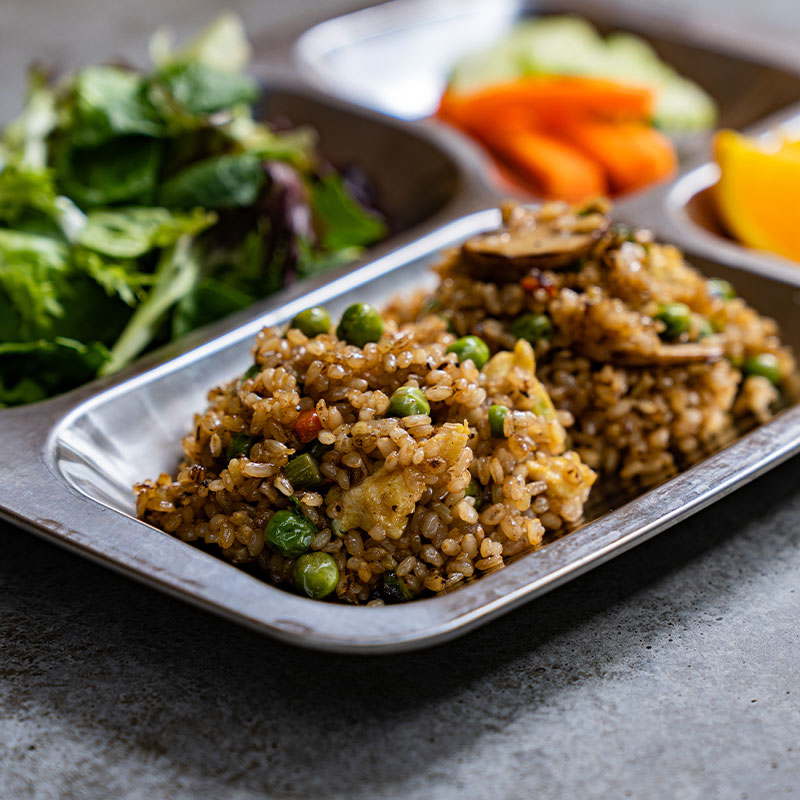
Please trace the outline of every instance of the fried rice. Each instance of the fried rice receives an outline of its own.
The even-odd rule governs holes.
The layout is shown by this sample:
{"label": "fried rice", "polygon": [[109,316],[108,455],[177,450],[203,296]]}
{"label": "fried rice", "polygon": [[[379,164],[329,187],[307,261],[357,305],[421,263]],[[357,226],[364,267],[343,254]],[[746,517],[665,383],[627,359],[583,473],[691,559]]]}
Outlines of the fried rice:
{"label": "fried rice", "polygon": [[[575,208],[559,202],[530,207],[507,203],[503,208],[504,229],[449,253],[436,268],[441,281],[435,295],[392,307],[397,320],[436,311],[459,336],[470,332],[482,337],[493,350],[512,346],[514,323],[526,314],[546,315],[553,329],[534,341],[538,374],[557,409],[570,413],[569,444],[589,466],[598,471],[608,492],[622,487],[628,494],[660,482],[723,446],[752,426],[765,421],[798,393],[797,367],[791,350],[781,344],[777,324],[748,306],[742,298],[719,296],[718,281],[707,279],[688,263],[676,247],[654,241],[650,232],[611,224],[608,204],[602,200]],[[668,336],[658,311],[671,304],[680,304],[688,310],[687,329],[678,336]],[[774,360],[780,381],[749,373],[747,364],[766,355]],[[554,238],[570,241],[571,250],[560,241],[561,252],[553,254]],[[552,265],[557,255],[563,263]]]}
{"label": "fried rice", "polygon": [[[436,315],[398,327],[390,323],[380,341],[360,347],[347,344],[331,332],[310,339],[297,329],[267,328],[258,334],[254,350],[255,367],[247,376],[211,391],[206,412],[196,415],[193,429],[183,441],[184,460],[174,477],[166,474],[136,486],[138,516],[183,540],[208,544],[235,564],[255,569],[271,582],[291,586],[295,560],[265,546],[264,529],[277,511],[293,507],[317,529],[309,548],[333,556],[340,576],[332,597],[355,603],[381,603],[398,599],[397,580],[402,580],[400,598],[446,591],[469,579],[502,567],[510,557],[539,547],[548,531],[556,532],[578,523],[595,474],[564,446],[565,429],[536,375],[533,348],[523,340],[498,353],[479,371],[470,359],[461,363],[446,349],[454,338]],[[324,485],[317,490],[295,490],[284,472],[291,457],[311,445],[298,437],[297,422],[307,412],[316,412],[319,428],[314,441],[326,449],[318,464]],[[398,387],[420,387],[430,405],[430,413],[401,417],[386,416],[391,396]],[[486,410],[494,403],[508,407],[502,437],[492,436]],[[234,437],[245,433],[254,439],[248,453],[228,460],[227,453]]]}
{"label": "fried rice", "polygon": [[[262,329],[253,347],[254,365],[241,377],[208,393],[208,406],[183,441],[184,458],[176,472],[136,484],[138,517],[185,541],[201,545],[280,586],[297,584],[298,557],[265,541],[265,530],[279,511],[307,521],[313,533],[304,550],[330,555],[339,576],[327,599],[375,605],[445,592],[502,566],[578,525],[597,475],[605,493],[622,488],[631,493],[661,481],[730,441],[748,426],[767,420],[798,387],[792,352],[781,344],[776,325],[699,274],[675,247],[655,242],[649,233],[612,225],[604,201],[576,207],[554,202],[535,207],[503,206],[504,229],[474,238],[445,255],[436,269],[441,282],[433,294],[397,297],[386,310],[383,336],[360,347],[341,340],[333,329],[310,338],[295,327]],[[494,354],[482,368],[450,351],[456,337],[478,335]],[[389,403],[401,387],[422,391],[430,412],[394,416]],[[305,453],[319,466],[316,486],[302,488],[291,483],[290,461]],[[751,359],[766,354],[777,375],[747,369]],[[489,421],[493,405],[507,408],[500,432]],[[681,309],[680,328],[662,311],[666,307]],[[538,327],[526,333],[523,324],[535,318]]]}

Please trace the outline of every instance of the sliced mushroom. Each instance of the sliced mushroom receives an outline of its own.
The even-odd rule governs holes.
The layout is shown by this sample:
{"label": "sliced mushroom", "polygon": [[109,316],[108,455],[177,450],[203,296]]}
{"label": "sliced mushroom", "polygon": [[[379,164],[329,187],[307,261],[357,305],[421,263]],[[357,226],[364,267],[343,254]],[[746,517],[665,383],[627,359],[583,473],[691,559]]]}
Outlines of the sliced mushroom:
{"label": "sliced mushroom", "polygon": [[604,222],[588,232],[577,232],[558,225],[556,221],[532,225],[511,226],[506,229],[472,237],[462,246],[463,264],[472,276],[481,279],[489,279],[497,283],[517,281],[531,269],[559,269],[588,254],[595,243],[607,229],[608,221],[604,217]]}
{"label": "sliced mushroom", "polygon": [[618,351],[613,354],[613,362],[629,366],[670,366],[693,362],[714,362],[720,360],[724,355],[724,350],[720,345],[711,343],[682,343],[680,344],[661,344],[653,353],[646,353],[631,351]]}

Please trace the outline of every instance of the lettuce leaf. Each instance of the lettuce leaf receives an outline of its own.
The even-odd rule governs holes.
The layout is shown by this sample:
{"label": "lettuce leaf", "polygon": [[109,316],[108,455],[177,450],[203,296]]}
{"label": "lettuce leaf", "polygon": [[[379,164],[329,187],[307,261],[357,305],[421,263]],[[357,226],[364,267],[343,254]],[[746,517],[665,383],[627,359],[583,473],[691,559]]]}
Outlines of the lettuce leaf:
{"label": "lettuce leaf", "polygon": [[198,281],[193,290],[184,295],[176,306],[172,321],[172,337],[178,338],[195,329],[246,308],[258,298],[225,282],[209,277],[204,277]]}
{"label": "lettuce leaf", "polygon": [[78,386],[95,377],[99,369],[109,358],[109,350],[100,342],[85,343],[64,337],[57,337],[51,340],[40,340],[24,342],[0,342],[0,407],[34,402]]}
{"label": "lettuce leaf", "polygon": [[116,296],[129,307],[133,307],[146,299],[148,289],[155,281],[154,275],[140,270],[138,263],[134,260],[108,258],[87,249],[79,248],[74,253],[74,262],[77,268],[86,273],[110,296]]}
{"label": "lettuce leaf", "polygon": [[160,204],[172,208],[184,208],[203,207],[209,209],[218,209],[249,206],[254,203],[264,183],[265,178],[260,159],[251,152],[213,157],[191,165],[164,183],[161,188],[158,199]]}
{"label": "lettuce leaf", "polygon": [[32,170],[42,170],[48,165],[48,151],[47,140],[57,124],[58,118],[56,107],[55,92],[48,86],[46,77],[40,70],[32,69],[29,74],[28,85],[28,97],[23,111],[19,117],[6,126],[2,139],[3,146],[0,150],[0,167],[4,166],[1,162],[14,163]]}
{"label": "lettuce leaf", "polygon": [[54,320],[64,315],[64,308],[60,297],[64,283],[68,281],[69,265],[69,249],[67,245],[52,238],[14,230],[0,229],[0,288],[10,302],[17,315],[19,327],[17,335],[24,339],[29,339],[44,335],[52,329]]}
{"label": "lettuce leaf", "polygon": [[111,204],[150,202],[156,191],[161,160],[162,145],[159,140],[143,136],[133,136],[113,139],[94,147],[65,147],[61,149],[56,166],[60,190],[84,209]]}
{"label": "lettuce leaf", "polygon": [[0,221],[13,226],[27,212],[36,211],[52,217],[56,214],[56,195],[52,172],[44,169],[33,169],[15,165],[9,165],[0,172]]}
{"label": "lettuce leaf", "polygon": [[160,138],[165,132],[165,125],[147,96],[146,84],[143,78],[135,72],[107,66],[93,66],[82,69],[76,76],[73,88],[72,118],[69,125],[69,138],[72,146],[81,148],[98,146],[116,138],[138,135]]}
{"label": "lettuce leaf", "polygon": [[172,53],[172,37],[170,31],[164,28],[157,30],[150,42],[150,53],[153,63],[159,68],[176,63],[197,62],[219,70],[231,72],[242,72],[248,65],[251,55],[251,49],[247,39],[241,19],[230,11],[219,15],[212,23],[193,38],[182,50]]}
{"label": "lettuce leaf", "polygon": [[198,233],[214,224],[217,218],[214,213],[197,208],[187,213],[174,212],[162,207],[138,207],[134,206],[111,209],[99,209],[88,212],[86,225],[78,236],[77,242],[84,247],[117,259],[136,259],[156,247],[163,248],[174,244],[181,235]]}
{"label": "lettuce leaf", "polygon": [[110,297],[97,281],[76,266],[73,252],[67,243],[56,238],[0,228],[0,341],[30,341],[46,338],[63,337],[86,341],[97,340],[106,343],[113,342],[130,315],[130,311],[117,297]]}
{"label": "lettuce leaf", "polygon": [[198,62],[189,62],[168,66],[157,74],[155,79],[171,96],[174,101],[180,105],[183,111],[191,115],[205,116],[237,105],[253,103],[259,95],[258,85],[247,75],[219,70]]}
{"label": "lettuce leaf", "polygon": [[364,247],[382,238],[387,232],[386,224],[376,212],[371,212],[358,203],[348,192],[340,175],[330,174],[313,183],[311,189],[311,206],[321,228],[318,238],[323,249],[333,252],[355,247]]}
{"label": "lettuce leaf", "polygon": [[172,246],[163,251],[155,276],[155,283],[147,299],[139,305],[112,348],[110,360],[102,367],[103,374],[115,371],[129,363],[151,343],[166,316],[179,300],[187,294],[192,292],[200,276],[200,254],[191,236],[183,236]]}

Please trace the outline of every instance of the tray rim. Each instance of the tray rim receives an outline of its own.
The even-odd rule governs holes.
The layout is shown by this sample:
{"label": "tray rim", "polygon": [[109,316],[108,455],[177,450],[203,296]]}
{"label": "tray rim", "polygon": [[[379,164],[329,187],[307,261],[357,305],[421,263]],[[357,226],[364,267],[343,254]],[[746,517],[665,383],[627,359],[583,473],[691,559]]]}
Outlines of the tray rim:
{"label": "tray rim", "polygon": [[[685,472],[532,554],[451,594],[380,609],[369,609],[314,602],[268,585],[221,560],[84,495],[59,475],[49,456],[57,432],[74,417],[120,393],[200,360],[206,355],[247,339],[262,324],[289,316],[301,305],[330,298],[419,259],[433,257],[442,247],[477,230],[496,225],[499,211],[491,208],[456,219],[415,242],[367,264],[354,267],[333,281],[293,298],[291,291],[272,296],[263,312],[226,333],[153,367],[138,365],[132,374],[119,374],[99,392],[85,388],[41,404],[8,410],[5,418],[14,421],[6,448],[0,454],[0,514],[18,525],[172,595],[287,642],[315,649],[366,654],[410,650],[448,640],[549,590],[666,529],[800,451],[800,405],[793,406]],[[7,488],[57,478],[46,497],[33,498],[33,513],[24,509],[29,491],[10,498]],[[98,540],[97,529],[107,525],[114,535]],[[8,453],[28,453],[22,464]]]}

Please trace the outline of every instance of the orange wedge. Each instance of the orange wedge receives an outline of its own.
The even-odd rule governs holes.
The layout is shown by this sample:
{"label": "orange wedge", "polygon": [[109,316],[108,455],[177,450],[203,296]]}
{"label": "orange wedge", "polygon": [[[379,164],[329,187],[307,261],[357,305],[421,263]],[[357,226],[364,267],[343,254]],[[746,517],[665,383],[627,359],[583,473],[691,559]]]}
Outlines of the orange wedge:
{"label": "orange wedge", "polygon": [[716,134],[713,145],[715,158],[720,168],[720,180],[713,188],[713,196],[721,220],[731,234],[745,244],[800,261],[800,218],[797,201],[800,190],[800,142],[792,141],[771,145],[751,139],[729,130],[723,130]]}

